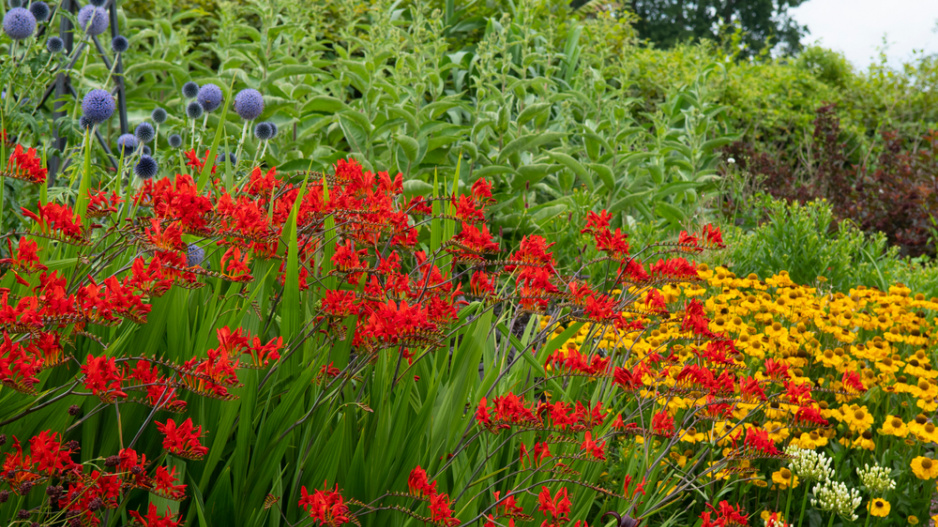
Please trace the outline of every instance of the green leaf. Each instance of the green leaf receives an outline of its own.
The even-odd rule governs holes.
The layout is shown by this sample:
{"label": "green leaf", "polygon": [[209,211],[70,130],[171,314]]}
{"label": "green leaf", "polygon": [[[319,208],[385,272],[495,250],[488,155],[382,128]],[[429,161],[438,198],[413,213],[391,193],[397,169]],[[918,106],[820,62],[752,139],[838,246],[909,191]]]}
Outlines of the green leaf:
{"label": "green leaf", "polygon": [[328,96],[317,96],[310,99],[303,107],[303,113],[313,112],[331,114],[337,113],[349,107],[344,102],[334,97]]}
{"label": "green leaf", "polygon": [[684,211],[677,207],[669,203],[662,201],[656,202],[655,212],[658,216],[666,219],[675,226],[679,226],[686,218]]}
{"label": "green leaf", "polygon": [[526,106],[517,117],[517,123],[520,128],[529,121],[535,119],[542,114],[549,111],[553,104],[550,102],[542,102],[540,103],[536,103]]}
{"label": "green leaf", "polygon": [[411,164],[416,164],[420,161],[417,159],[419,146],[418,141],[410,137],[400,135],[395,137],[395,140],[404,152],[405,155]]}
{"label": "green leaf", "polygon": [[550,142],[557,141],[564,137],[566,134],[558,132],[544,132],[546,133],[527,134],[517,138],[507,144],[499,153],[496,164],[504,164],[510,155],[529,150]]}
{"label": "green leaf", "polygon": [[563,165],[569,169],[582,179],[591,192],[594,190],[593,180],[587,169],[578,161],[569,155],[564,153],[556,152],[548,152],[548,155],[555,161]]}

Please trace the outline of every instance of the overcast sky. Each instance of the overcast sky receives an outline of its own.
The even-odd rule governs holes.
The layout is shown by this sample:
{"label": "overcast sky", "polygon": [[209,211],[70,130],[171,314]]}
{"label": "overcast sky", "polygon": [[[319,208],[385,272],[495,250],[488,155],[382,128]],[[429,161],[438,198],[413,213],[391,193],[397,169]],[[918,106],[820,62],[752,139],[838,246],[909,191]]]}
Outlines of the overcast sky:
{"label": "overcast sky", "polygon": [[789,11],[799,23],[809,26],[810,34],[802,41],[806,44],[818,43],[825,47],[840,51],[858,68],[865,68],[877,56],[885,34],[888,42],[887,54],[890,65],[897,66],[912,56],[913,50],[923,50],[929,54],[938,53],[938,34],[935,30],[938,19],[938,0],[808,0],[800,6]]}

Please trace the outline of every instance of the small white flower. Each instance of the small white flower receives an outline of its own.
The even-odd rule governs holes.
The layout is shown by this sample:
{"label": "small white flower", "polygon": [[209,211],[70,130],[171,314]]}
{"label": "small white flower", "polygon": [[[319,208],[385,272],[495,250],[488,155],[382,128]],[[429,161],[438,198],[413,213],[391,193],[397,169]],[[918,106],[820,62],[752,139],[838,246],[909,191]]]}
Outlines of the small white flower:
{"label": "small white flower", "polygon": [[867,464],[862,469],[857,467],[857,473],[863,484],[870,492],[873,496],[881,496],[887,491],[895,489],[897,483],[890,476],[890,469],[877,465],[871,467]]}
{"label": "small white flower", "polygon": [[833,475],[833,470],[831,466],[832,459],[825,454],[806,449],[802,449],[794,445],[790,445],[785,452],[793,457],[790,464],[795,473],[804,480],[822,482],[829,480]]}
{"label": "small white flower", "polygon": [[728,163],[731,164],[735,164],[736,162],[735,158],[731,157],[730,156],[727,160]]}
{"label": "small white flower", "polygon": [[859,507],[862,502],[859,491],[855,489],[848,489],[844,483],[838,482],[831,480],[827,480],[815,486],[813,491],[816,498],[811,500],[812,506],[838,515],[845,519],[852,521],[856,521],[858,517],[854,512],[857,507]]}

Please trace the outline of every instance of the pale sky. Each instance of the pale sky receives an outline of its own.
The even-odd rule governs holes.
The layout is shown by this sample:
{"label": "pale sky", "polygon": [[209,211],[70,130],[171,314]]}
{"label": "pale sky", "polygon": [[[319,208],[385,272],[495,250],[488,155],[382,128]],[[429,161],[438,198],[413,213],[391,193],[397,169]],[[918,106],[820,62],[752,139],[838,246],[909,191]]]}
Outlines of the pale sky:
{"label": "pale sky", "polygon": [[938,22],[938,0],[809,0],[798,7],[789,10],[795,20],[809,28],[811,33],[802,40],[804,44],[818,44],[841,52],[858,68],[865,69],[874,59],[878,60],[878,49],[882,44],[885,34],[889,45],[886,51],[890,65],[895,67],[912,57],[913,50],[923,50],[928,54],[938,54],[938,34],[936,30]]}

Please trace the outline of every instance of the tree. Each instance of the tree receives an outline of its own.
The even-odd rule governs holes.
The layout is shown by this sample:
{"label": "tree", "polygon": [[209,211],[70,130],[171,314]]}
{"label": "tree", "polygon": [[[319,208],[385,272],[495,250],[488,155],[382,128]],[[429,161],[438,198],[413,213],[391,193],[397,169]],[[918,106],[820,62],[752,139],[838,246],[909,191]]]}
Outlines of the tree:
{"label": "tree", "polygon": [[[779,45],[783,52],[792,53],[800,49],[800,39],[807,31],[807,27],[797,24],[788,13],[788,8],[800,5],[806,0],[629,0],[625,6],[639,16],[635,27],[640,37],[663,47],[669,47],[683,41],[706,38],[719,40],[722,28],[731,23],[738,23],[743,31],[742,42],[747,48],[744,54],[756,54],[767,46]],[[573,0],[573,8],[590,2],[583,0]]]}

